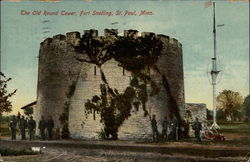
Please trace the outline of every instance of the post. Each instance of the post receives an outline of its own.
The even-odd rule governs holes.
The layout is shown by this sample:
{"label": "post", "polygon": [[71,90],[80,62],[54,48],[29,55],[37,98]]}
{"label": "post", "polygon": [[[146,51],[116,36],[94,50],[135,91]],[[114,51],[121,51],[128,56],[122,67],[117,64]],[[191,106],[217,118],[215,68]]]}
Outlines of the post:
{"label": "post", "polygon": [[216,106],[216,82],[217,76],[219,73],[219,71],[217,71],[216,58],[216,29],[215,12],[215,2],[213,2],[213,27],[214,43],[214,58],[212,58],[212,71],[210,73],[212,78],[213,94],[213,125],[212,123],[211,129],[219,129],[219,127],[217,123],[216,122],[216,109],[217,111]]}

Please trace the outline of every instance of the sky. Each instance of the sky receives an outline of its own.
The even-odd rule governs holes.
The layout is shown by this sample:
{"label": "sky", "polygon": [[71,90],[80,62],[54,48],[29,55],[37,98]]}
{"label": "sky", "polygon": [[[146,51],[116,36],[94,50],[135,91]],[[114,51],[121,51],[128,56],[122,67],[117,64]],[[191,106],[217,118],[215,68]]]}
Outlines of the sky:
{"label": "sky", "polygon": [[[184,63],[184,71],[185,103],[205,103],[209,109],[212,109],[212,87],[210,83],[211,58],[213,57],[213,7],[204,8],[205,1],[199,1],[195,0],[187,1],[143,1],[141,0],[137,1],[129,0],[120,2],[108,0],[85,1],[81,0],[54,2],[54,3],[34,1],[27,1],[15,0],[19,2],[1,1],[1,71],[8,77],[12,78],[8,85],[9,92],[17,89],[16,95],[11,98],[13,105],[13,110],[12,114],[20,111],[20,107],[36,100],[37,81],[38,71],[38,59],[40,44],[46,37],[52,37],[57,34],[63,34],[73,31],[77,31],[83,34],[83,30],[92,29],[97,29],[102,36],[104,28],[113,28],[118,29],[121,35],[123,30],[134,29],[140,32],[153,32],[159,34],[163,34],[175,38],[182,43]],[[221,27],[217,27],[217,44],[218,70],[221,70],[221,74],[218,78],[218,82],[216,92],[217,94],[225,89],[239,92],[245,98],[249,93],[249,3],[242,0],[230,1],[225,0],[223,1],[216,1],[216,25],[225,24]],[[153,12],[153,15],[135,16],[104,16],[95,16],[91,15],[79,16],[81,11],[92,11],[110,11],[115,13],[118,9],[123,12],[130,11],[136,11],[138,15],[142,9]],[[77,12],[72,16],[54,15],[46,16],[42,14],[45,10],[51,12],[62,11]],[[28,15],[21,15],[21,9],[31,13]],[[32,15],[32,13],[39,13],[41,10],[41,15]]]}

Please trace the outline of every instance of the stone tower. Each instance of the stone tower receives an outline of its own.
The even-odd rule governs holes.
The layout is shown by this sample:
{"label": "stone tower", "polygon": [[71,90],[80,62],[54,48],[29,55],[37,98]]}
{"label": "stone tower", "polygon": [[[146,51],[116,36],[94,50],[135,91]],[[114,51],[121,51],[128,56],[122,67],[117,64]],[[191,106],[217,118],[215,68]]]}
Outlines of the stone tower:
{"label": "stone tower", "polygon": [[[75,58],[78,54],[74,48],[79,45],[81,37],[79,32],[71,32],[64,35],[57,35],[52,38],[48,38],[41,43],[39,55],[39,66],[37,96],[37,108],[34,114],[35,120],[39,121],[42,116],[48,117],[50,115],[55,119],[55,128],[62,128],[61,124],[59,120],[60,115],[64,112],[66,103],[70,103],[68,109],[69,130],[71,138],[77,138],[94,139],[98,138],[98,133],[103,128],[99,114],[93,113],[91,116],[84,113],[85,107],[84,103],[94,95],[100,93],[100,83],[102,82],[98,67],[93,64],[84,62],[80,62]],[[184,88],[183,69],[182,46],[176,39],[163,35],[156,36],[163,44],[163,48],[159,59],[156,64],[161,73],[160,75],[155,68],[150,68],[150,74],[160,88],[159,93],[148,100],[146,104],[149,115],[145,117],[142,110],[132,110],[132,114],[122,125],[119,129],[118,136],[121,139],[135,139],[150,138],[151,134],[150,116],[155,113],[159,127],[161,131],[161,122],[166,115],[170,121],[171,113],[181,119],[184,112]],[[131,78],[131,73],[119,66],[117,61],[111,59],[102,65],[102,69],[110,86],[116,88],[119,92],[123,92],[130,82]],[[95,37],[105,38],[110,37],[117,36],[118,30],[104,30],[104,36],[98,36],[98,30],[85,30],[83,34],[91,34]],[[124,32],[124,37],[134,37],[132,38],[144,37],[147,35],[156,35],[153,33],[143,32],[140,37],[136,30],[128,30]],[[173,104],[176,105],[173,109]]]}

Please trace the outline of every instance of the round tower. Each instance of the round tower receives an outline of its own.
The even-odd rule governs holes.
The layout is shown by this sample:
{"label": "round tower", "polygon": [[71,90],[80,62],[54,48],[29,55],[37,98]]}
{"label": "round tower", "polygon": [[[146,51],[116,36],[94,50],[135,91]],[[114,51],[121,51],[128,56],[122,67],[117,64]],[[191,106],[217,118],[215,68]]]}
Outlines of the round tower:
{"label": "round tower", "polygon": [[[68,125],[71,137],[75,138],[96,139],[104,126],[100,121],[100,115],[94,112],[90,115],[85,115],[85,103],[95,95],[100,95],[100,85],[102,81],[99,67],[93,64],[76,60],[77,52],[75,47],[80,45],[79,43],[81,39],[80,33],[76,32],[72,32],[65,35],[57,35],[52,38],[48,38],[41,43],[39,58],[39,64],[37,98],[37,108],[34,114],[36,120],[39,121],[42,115],[46,118],[51,115],[54,119],[56,128],[63,128],[59,118],[63,113],[67,113],[68,119]],[[146,108],[148,115],[144,117],[144,111],[140,107],[138,111],[132,108],[131,116],[123,122],[118,132],[118,138],[123,139],[140,139],[151,138],[152,133],[150,120],[152,115],[156,115],[156,119],[158,123],[158,129],[161,130],[161,123],[165,116],[170,121],[174,115],[181,121],[184,111],[184,84],[183,69],[182,46],[176,39],[163,35],[155,35],[154,33],[144,32],[139,36],[137,30],[126,30],[123,37],[129,37],[136,39],[140,37],[153,36],[162,42],[163,46],[161,53],[155,65],[149,68],[150,77],[156,84],[160,88],[159,93],[153,96],[149,96],[146,104]],[[114,59],[110,59],[104,63],[101,67],[106,76],[107,81],[111,87],[117,89],[121,94],[130,85],[131,77],[131,73],[120,66],[118,62]],[[106,29],[103,36],[98,36],[98,30],[85,30],[84,34],[91,34],[93,39],[105,39],[114,40],[118,38],[118,30],[112,29]]]}

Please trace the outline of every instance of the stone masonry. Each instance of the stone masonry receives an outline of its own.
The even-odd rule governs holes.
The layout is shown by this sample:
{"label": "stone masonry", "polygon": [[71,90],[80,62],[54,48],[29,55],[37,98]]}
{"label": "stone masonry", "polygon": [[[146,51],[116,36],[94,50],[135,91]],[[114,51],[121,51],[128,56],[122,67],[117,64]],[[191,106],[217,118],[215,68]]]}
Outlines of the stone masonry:
{"label": "stone masonry", "polygon": [[[100,115],[96,113],[86,115],[84,112],[86,99],[91,99],[93,95],[99,95],[101,82],[100,69],[93,64],[78,61],[76,57],[80,54],[76,52],[74,47],[79,45],[81,38],[80,32],[71,32],[64,35],[57,35],[52,38],[48,38],[43,41],[40,46],[39,57],[39,61],[37,95],[37,107],[34,113],[34,119],[38,122],[43,115],[46,119],[50,114],[54,119],[56,128],[62,128],[59,117],[64,111],[65,103],[70,103],[69,108],[69,130],[71,138],[92,139],[98,139],[98,134],[104,126],[100,122]],[[150,97],[146,104],[149,115],[145,117],[141,106],[138,111],[133,108],[131,115],[123,124],[119,129],[118,136],[119,139],[140,139],[151,138],[151,130],[150,117],[155,113],[158,123],[158,129],[161,130],[161,122],[166,115],[170,121],[170,112],[171,107],[170,100],[171,93],[177,104],[180,116],[183,117],[185,112],[184,103],[185,103],[184,94],[183,65],[182,50],[182,45],[176,39],[163,35],[155,35],[154,33],[142,32],[141,37],[150,34],[154,35],[163,42],[164,46],[161,55],[156,64],[162,74],[168,79],[171,92],[166,92],[162,80],[162,76],[151,67],[150,74],[160,88],[160,91],[156,96]],[[115,88],[120,92],[123,92],[130,82],[131,78],[130,72],[125,70],[119,66],[117,61],[111,59],[102,65],[101,67],[106,76],[110,87]],[[137,30],[128,30],[124,32],[124,37],[131,36],[135,38],[139,37]],[[97,30],[85,30],[84,33],[91,32],[95,37],[99,37]],[[110,30],[104,30],[104,37],[109,37],[115,34],[110,32]],[[76,85],[73,92],[69,98],[69,94],[72,89],[71,85]],[[119,32],[113,29],[116,35]]]}

